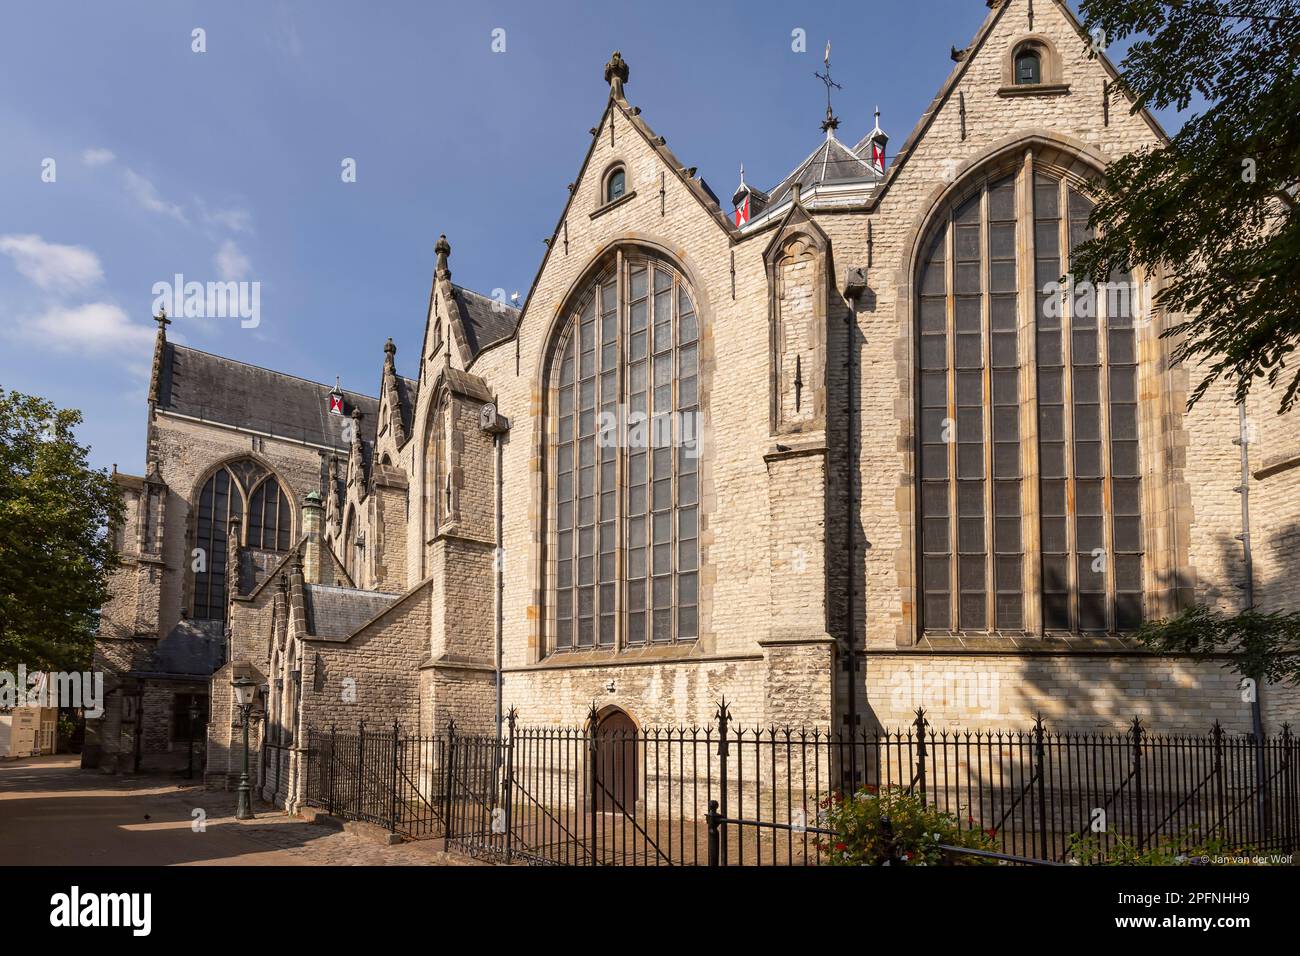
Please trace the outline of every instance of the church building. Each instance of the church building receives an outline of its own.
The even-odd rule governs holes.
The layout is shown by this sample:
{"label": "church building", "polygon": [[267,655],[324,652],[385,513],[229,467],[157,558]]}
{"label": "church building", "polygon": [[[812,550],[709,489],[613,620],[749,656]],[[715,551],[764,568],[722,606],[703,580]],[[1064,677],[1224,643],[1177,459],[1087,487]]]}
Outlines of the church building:
{"label": "church building", "polygon": [[1166,140],[1155,119],[1114,92],[1115,71],[1060,0],[989,0],[986,19],[900,147],[880,127],[846,134],[831,109],[807,131],[806,158],[775,185],[739,184],[726,205],[683,158],[629,99],[631,68],[616,51],[603,69],[608,94],[525,299],[512,305],[455,284],[453,238],[438,237],[427,309],[375,348],[375,398],[183,348],[157,332],[144,477],[118,476],[130,513],[118,536],[124,557],[96,650],[115,690],[95,734],[94,761],[122,768],[183,758],[191,698],[202,698],[209,781],[237,779],[242,755],[230,681],[254,680],[266,718],[253,730],[268,796],[293,805],[303,783],[295,746],[309,728],[366,726],[492,734],[511,706],[525,724],[583,726],[594,701],[602,719],[637,728],[709,724],[721,696],[744,725],[865,729],[905,725],[922,706],[936,727],[1024,728],[1039,712],[1053,728],[1121,728],[1137,714],[1151,731],[1250,730],[1254,692],[1267,730],[1300,715],[1295,689],[1247,686],[1221,662],[1152,655],[1131,638],[1136,627],[1202,601],[1224,610],[1300,608],[1300,419],[1277,416],[1277,395],[1257,386],[1243,409],[1220,387],[1186,410],[1199,370],[1170,365],[1172,317],[1151,306],[1161,275],[1119,276],[1097,286],[1069,281],[1071,249],[1086,239],[1097,179],[1116,157]]}

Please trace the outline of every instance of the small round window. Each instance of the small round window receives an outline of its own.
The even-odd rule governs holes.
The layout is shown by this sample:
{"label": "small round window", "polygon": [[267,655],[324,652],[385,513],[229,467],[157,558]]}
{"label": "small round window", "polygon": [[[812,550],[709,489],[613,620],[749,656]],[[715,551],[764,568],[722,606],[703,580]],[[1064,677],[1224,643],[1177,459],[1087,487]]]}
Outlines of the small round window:
{"label": "small round window", "polygon": [[1018,85],[1037,84],[1041,82],[1041,57],[1037,50],[1031,47],[1027,47],[1016,54],[1015,61],[1015,83]]}
{"label": "small round window", "polygon": [[614,170],[608,177],[606,182],[605,197],[605,202],[610,202],[624,196],[626,185],[626,179],[625,170],[621,167]]}

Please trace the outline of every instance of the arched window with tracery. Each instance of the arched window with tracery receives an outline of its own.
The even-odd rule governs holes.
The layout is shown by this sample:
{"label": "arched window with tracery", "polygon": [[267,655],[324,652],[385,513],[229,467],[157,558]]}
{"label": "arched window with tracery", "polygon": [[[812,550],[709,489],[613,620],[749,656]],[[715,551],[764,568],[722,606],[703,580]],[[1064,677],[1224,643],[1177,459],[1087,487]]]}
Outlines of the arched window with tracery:
{"label": "arched window with tracery", "polygon": [[278,482],[272,476],[262,480],[250,497],[247,519],[248,525],[246,540],[247,547],[286,552],[290,548],[291,510],[287,497]]}
{"label": "arched window with tracery", "polygon": [[680,272],[662,258],[622,252],[574,301],[547,374],[549,397],[548,447],[550,580],[550,648],[556,650],[610,648],[691,641],[698,636],[699,477],[699,318],[692,295]]}
{"label": "arched window with tracery", "polygon": [[[1070,252],[1090,235],[1087,225],[1092,203],[1076,184],[1049,169],[1023,170],[980,181],[938,218],[917,275],[919,536],[922,628],[928,632],[1025,632],[1035,620],[1043,631],[1120,633],[1138,627],[1143,615],[1143,555],[1133,285],[1126,274],[1097,286],[1078,277],[1069,285]],[[1026,511],[1037,500],[1037,515]]]}
{"label": "arched window with tracery", "polygon": [[251,459],[242,459],[224,464],[211,474],[200,490],[195,508],[195,545],[202,553],[202,562],[194,566],[192,617],[201,620],[225,620],[226,611],[230,528],[232,519],[239,519],[239,542],[241,546],[279,552],[288,551],[292,540],[292,510],[287,491],[262,465]]}

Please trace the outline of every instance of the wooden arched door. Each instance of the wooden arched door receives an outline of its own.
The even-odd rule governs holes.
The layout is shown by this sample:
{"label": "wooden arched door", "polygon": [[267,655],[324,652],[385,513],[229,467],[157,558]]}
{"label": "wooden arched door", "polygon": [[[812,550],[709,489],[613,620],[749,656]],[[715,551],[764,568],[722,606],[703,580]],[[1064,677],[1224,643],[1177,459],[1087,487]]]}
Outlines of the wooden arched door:
{"label": "wooden arched door", "polygon": [[633,813],[637,799],[638,767],[638,732],[635,724],[625,711],[612,706],[598,715],[595,731],[596,743],[595,753],[594,794],[595,807],[599,811]]}

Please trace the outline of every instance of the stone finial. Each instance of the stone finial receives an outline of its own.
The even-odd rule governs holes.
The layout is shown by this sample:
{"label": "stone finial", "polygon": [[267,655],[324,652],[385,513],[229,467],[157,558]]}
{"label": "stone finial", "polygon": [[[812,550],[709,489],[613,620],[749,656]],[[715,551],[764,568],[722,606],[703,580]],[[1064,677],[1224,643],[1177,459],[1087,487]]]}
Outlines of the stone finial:
{"label": "stone finial", "polygon": [[441,234],[435,245],[435,252],[437,257],[436,266],[436,276],[450,278],[451,273],[449,268],[448,259],[451,253],[451,248],[445,234]]}
{"label": "stone finial", "polygon": [[302,499],[302,518],[304,538],[299,554],[305,582],[311,584],[325,583],[321,580],[322,570],[321,548],[323,515],[323,509],[319,493],[311,490]]}
{"label": "stone finial", "polygon": [[160,402],[161,398],[160,390],[163,359],[166,341],[166,327],[173,321],[167,317],[165,307],[160,307],[159,315],[153,316],[158,325],[158,331],[156,337],[148,396],[150,402],[156,404]]}
{"label": "stone finial", "polygon": [[353,407],[351,415],[353,424],[352,437],[352,445],[354,449],[359,449],[362,443],[360,422],[361,424],[362,414],[359,408]]}
{"label": "stone finial", "polygon": [[610,85],[611,95],[621,99],[624,95],[623,88],[629,77],[629,67],[622,57],[620,51],[615,50],[604,68],[604,79]]}
{"label": "stone finial", "polygon": [[388,337],[384,346],[384,350],[386,357],[386,361],[393,362],[396,351],[396,347],[391,337]]}

